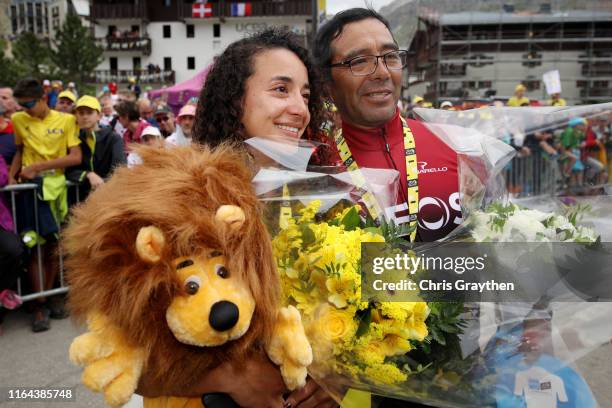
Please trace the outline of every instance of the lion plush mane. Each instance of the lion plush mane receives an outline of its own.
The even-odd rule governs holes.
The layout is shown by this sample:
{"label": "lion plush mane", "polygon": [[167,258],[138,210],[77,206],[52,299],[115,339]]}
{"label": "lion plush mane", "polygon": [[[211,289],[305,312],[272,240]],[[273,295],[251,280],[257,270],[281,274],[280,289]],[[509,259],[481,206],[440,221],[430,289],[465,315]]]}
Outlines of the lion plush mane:
{"label": "lion plush mane", "polygon": [[[240,360],[251,350],[262,350],[270,337],[279,305],[279,284],[268,233],[261,219],[261,210],[251,184],[252,175],[246,164],[245,155],[233,146],[222,146],[212,150],[201,147],[181,147],[169,149],[138,148],[145,165],[117,169],[114,176],[73,210],[69,224],[63,235],[63,246],[68,255],[66,262],[70,287],[69,306],[73,317],[82,324],[92,312],[100,312],[129,335],[135,346],[143,347],[149,356],[144,369],[150,377],[159,381],[160,390],[192,386],[200,379],[203,372],[227,359]],[[197,254],[203,247],[218,250],[225,254],[230,271],[240,273],[252,292],[256,305],[250,328],[245,335],[222,346],[206,348],[186,345],[175,339],[166,322],[165,313],[173,298],[184,295],[184,284],[178,280],[171,261],[179,257]],[[140,228],[153,224],[162,231],[166,239],[161,262],[155,265],[145,263],[136,255],[135,242]],[[222,205],[235,205],[242,208],[246,216],[245,225],[235,234],[221,227],[214,221],[215,211]]]}

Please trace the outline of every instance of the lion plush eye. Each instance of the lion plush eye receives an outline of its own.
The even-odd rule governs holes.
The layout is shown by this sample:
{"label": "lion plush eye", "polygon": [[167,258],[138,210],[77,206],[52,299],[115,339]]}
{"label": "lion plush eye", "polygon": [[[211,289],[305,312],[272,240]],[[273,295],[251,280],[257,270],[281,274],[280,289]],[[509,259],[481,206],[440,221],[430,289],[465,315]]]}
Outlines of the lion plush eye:
{"label": "lion plush eye", "polygon": [[228,278],[229,276],[229,272],[225,266],[221,265],[216,265],[216,272],[218,276],[224,279]]}
{"label": "lion plush eye", "polygon": [[195,295],[198,291],[200,287],[201,283],[201,279],[197,276],[192,275],[185,280],[185,288],[186,292],[190,295]]}

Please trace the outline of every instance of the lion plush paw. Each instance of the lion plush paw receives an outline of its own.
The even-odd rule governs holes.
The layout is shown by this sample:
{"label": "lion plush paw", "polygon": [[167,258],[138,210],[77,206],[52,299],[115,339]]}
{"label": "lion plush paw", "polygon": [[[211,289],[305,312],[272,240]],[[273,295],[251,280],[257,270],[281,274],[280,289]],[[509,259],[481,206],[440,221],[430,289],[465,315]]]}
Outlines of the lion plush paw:
{"label": "lion plush paw", "polygon": [[282,375],[286,385],[291,390],[304,386],[306,381],[307,372],[307,368],[312,362],[313,356],[311,347],[306,336],[299,312],[294,306],[285,307],[280,309],[270,344],[266,350],[271,360],[276,364],[280,366]]}
{"label": "lion plush paw", "polygon": [[101,324],[101,317],[97,316],[90,320],[89,327],[91,331],[76,338],[71,344],[69,353],[70,359],[73,363],[86,367],[81,380],[87,387],[96,392],[103,392],[107,404],[112,407],[118,407],[127,403],[136,389],[141,373],[144,361],[144,350],[128,345],[119,329],[109,324]]}

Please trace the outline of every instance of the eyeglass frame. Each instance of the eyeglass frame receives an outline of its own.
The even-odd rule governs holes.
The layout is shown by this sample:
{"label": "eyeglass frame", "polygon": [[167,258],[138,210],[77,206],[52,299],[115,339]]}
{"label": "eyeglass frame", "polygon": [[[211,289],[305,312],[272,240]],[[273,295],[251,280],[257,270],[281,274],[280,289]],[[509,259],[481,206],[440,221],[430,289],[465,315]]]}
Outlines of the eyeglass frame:
{"label": "eyeglass frame", "polygon": [[[378,67],[378,63],[379,59],[382,59],[385,65],[388,70],[396,71],[400,71],[406,67],[408,63],[409,50],[394,50],[388,52],[381,55],[360,55],[338,63],[330,64],[329,66],[330,68],[339,67],[349,68],[352,75],[357,76],[366,76],[370,75],[375,72]],[[358,74],[354,73],[351,64],[353,61],[359,58],[363,58],[366,57],[376,57],[376,61],[374,65],[374,69],[370,72],[366,74]],[[404,53],[406,57],[404,64],[398,69],[388,67],[385,57],[393,53]]]}

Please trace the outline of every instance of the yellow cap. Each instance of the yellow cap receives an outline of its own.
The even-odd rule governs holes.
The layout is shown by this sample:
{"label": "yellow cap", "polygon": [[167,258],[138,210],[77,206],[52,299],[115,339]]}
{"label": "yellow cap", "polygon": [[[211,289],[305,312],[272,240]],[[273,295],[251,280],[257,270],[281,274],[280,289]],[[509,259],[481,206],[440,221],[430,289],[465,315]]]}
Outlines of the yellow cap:
{"label": "yellow cap", "polygon": [[74,104],[76,101],[76,96],[71,92],[66,90],[59,93],[58,98],[58,99],[62,98],[66,98],[71,100]]}
{"label": "yellow cap", "polygon": [[420,96],[415,96],[413,99],[412,104],[416,104],[420,102],[423,102],[424,100],[424,98]]}
{"label": "yellow cap", "polygon": [[85,95],[80,98],[79,99],[76,104],[76,108],[82,107],[86,107],[90,108],[99,112],[101,112],[101,106],[98,100],[94,97],[87,95]]}
{"label": "yellow cap", "polygon": [[518,84],[515,88],[515,92],[522,91],[524,92],[526,89],[526,87],[522,84]]}
{"label": "yellow cap", "polygon": [[434,105],[430,102],[424,102],[422,105],[423,108],[432,108],[433,106]]}

